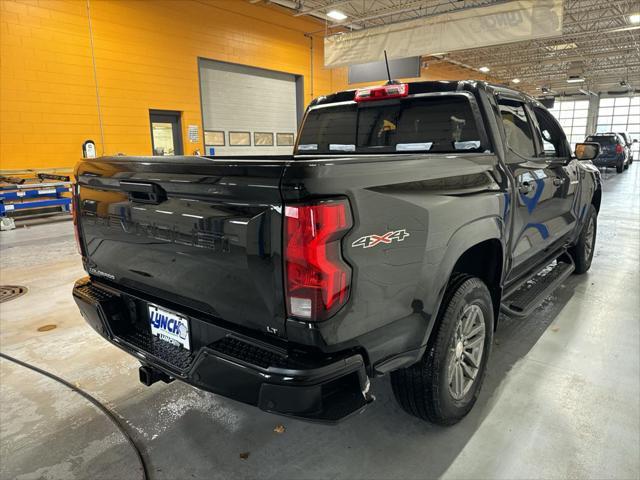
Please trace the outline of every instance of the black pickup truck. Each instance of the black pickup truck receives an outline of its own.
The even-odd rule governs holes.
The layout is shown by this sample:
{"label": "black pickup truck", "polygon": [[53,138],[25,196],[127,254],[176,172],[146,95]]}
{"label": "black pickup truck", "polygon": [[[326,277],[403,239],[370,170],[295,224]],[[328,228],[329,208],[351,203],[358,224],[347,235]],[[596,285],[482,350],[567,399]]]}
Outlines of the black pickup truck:
{"label": "black pickup truck", "polygon": [[539,101],[505,87],[472,81],[388,83],[388,85],[336,93],[315,99],[306,111],[292,157],[107,157],[82,161],[76,167],[74,222],[87,276],[77,282],[72,293],[86,321],[103,337],[140,360],[140,380],[146,384],[174,379],[275,413],[331,423],[363,409],[374,398],[369,379],[389,373],[396,398],[408,413],[439,424],[454,424],[471,410],[483,381],[499,313],[525,317],[571,274],[587,272],[593,255],[601,193],[600,174],[590,161],[598,154],[598,144],[578,144],[574,156],[559,124]]}

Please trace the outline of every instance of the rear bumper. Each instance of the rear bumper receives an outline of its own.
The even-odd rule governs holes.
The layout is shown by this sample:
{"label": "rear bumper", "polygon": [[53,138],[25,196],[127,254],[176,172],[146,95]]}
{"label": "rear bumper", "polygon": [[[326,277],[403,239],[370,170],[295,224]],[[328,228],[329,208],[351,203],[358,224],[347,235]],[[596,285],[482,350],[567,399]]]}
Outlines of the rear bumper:
{"label": "rear bumper", "polygon": [[620,156],[616,155],[617,156],[598,157],[593,160],[594,165],[601,167],[616,167],[621,161],[624,162],[624,155]]}
{"label": "rear bumper", "polygon": [[187,315],[191,326],[191,352],[164,342],[151,335],[145,306],[150,300],[115,289],[87,278],[76,281],[73,291],[74,299],[87,323],[102,336],[116,346],[138,358],[143,365],[151,366],[175,378],[202,389],[255,406],[269,412],[316,421],[333,423],[361,410],[372,400],[368,393],[369,383],[362,354],[351,352],[330,355],[299,351],[289,351],[280,345],[273,345],[247,336],[193,315]]}

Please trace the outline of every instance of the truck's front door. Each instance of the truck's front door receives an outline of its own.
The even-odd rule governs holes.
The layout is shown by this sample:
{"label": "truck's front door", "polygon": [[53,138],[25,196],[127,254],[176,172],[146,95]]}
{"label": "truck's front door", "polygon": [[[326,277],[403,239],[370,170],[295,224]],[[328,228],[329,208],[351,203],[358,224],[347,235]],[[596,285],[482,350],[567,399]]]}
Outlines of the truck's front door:
{"label": "truck's front door", "polygon": [[577,220],[582,212],[577,212],[578,205],[576,201],[579,186],[578,171],[578,160],[573,157],[570,146],[561,127],[550,112],[540,105],[532,104],[531,111],[537,139],[541,150],[541,155],[547,164],[547,168],[553,175],[553,184],[555,188],[555,197],[554,202],[558,205],[556,215],[550,223],[550,237],[552,242],[561,242],[575,229]]}
{"label": "truck's front door", "polygon": [[499,95],[498,102],[507,148],[506,163],[516,182],[516,193],[512,203],[515,210],[511,248],[512,265],[510,277],[514,278],[535,265],[540,257],[540,253],[553,245],[557,238],[556,231],[556,218],[562,214],[564,200],[558,194],[563,184],[556,167],[543,156],[537,140],[538,131],[524,100],[517,97]]}

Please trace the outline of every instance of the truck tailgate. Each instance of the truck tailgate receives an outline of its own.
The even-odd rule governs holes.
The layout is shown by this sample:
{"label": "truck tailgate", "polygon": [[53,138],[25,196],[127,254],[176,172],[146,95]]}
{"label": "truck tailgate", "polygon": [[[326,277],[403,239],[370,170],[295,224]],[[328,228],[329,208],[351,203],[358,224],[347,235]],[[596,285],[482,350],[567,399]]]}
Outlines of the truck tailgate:
{"label": "truck tailgate", "polygon": [[76,169],[79,230],[86,270],[94,277],[214,316],[224,321],[261,331],[284,335],[284,309],[281,256],[281,222],[282,200],[279,187],[282,172],[287,163],[285,159],[264,160],[214,159],[191,157],[105,157],[80,163]]}

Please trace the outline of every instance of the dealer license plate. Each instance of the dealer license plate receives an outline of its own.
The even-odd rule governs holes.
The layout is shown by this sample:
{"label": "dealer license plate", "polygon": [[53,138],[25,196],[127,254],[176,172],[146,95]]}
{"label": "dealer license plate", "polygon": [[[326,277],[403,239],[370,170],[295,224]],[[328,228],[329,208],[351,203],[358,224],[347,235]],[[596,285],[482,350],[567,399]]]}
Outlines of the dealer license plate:
{"label": "dealer license plate", "polygon": [[148,307],[151,333],[164,341],[190,350],[189,325],[187,318],[171,311],[169,311],[155,305],[149,304]]}

